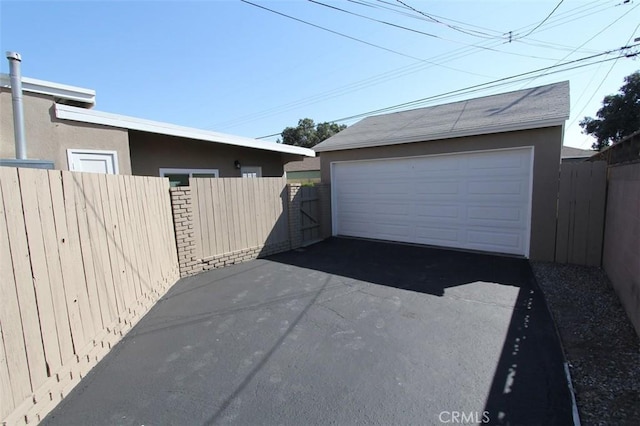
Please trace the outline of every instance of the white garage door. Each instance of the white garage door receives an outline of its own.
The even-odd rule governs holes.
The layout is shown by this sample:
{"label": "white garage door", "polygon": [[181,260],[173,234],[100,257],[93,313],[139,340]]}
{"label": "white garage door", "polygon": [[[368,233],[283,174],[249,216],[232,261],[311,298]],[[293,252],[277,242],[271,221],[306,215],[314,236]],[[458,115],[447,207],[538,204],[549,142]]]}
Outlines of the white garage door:
{"label": "white garage door", "polygon": [[340,162],[332,163],[333,217],[334,235],[361,237],[521,255],[528,256],[529,246],[532,176],[532,148],[515,149],[368,161]]}

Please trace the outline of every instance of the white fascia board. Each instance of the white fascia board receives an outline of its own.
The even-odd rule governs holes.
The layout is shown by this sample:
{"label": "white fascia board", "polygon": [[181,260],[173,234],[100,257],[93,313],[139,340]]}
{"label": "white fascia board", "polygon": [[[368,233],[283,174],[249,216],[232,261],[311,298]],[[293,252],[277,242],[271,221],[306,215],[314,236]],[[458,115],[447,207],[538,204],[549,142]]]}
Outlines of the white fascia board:
{"label": "white fascia board", "polygon": [[385,139],[383,143],[375,143],[369,144],[365,143],[357,144],[348,144],[323,147],[319,146],[313,148],[318,152],[338,151],[342,150],[371,147],[395,145],[418,142],[425,142],[437,140],[441,140],[488,134],[535,129],[540,128],[558,126],[564,126],[565,122],[570,116],[564,117],[556,117],[549,119],[498,126],[486,126],[481,128],[467,129],[459,131],[426,135],[422,137],[416,136],[400,138],[395,138],[391,135]]}
{"label": "white fascia board", "polygon": [[55,104],[56,117],[60,119],[96,124],[107,126],[153,133],[199,140],[244,147],[310,157],[315,157],[315,152],[311,149],[242,137],[198,129],[174,125],[166,123],[86,109],[60,104]]}
{"label": "white fascia board", "polygon": [[[22,77],[22,85],[23,91],[47,95],[62,99],[70,100],[87,104],[91,106],[95,105],[95,99],[96,93],[94,90],[67,85],[41,80],[26,77]],[[0,74],[0,86],[10,88],[10,76],[6,74]]]}

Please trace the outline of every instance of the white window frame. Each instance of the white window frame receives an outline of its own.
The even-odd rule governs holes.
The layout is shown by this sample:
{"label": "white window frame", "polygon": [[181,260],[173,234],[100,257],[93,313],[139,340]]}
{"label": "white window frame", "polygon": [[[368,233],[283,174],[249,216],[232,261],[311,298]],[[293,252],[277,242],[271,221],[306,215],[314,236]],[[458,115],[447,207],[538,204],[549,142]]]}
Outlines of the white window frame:
{"label": "white window frame", "polygon": [[[262,167],[260,166],[241,166],[241,176],[244,178],[250,178],[243,175],[246,173],[256,173],[258,176],[255,177],[261,178],[262,176]],[[252,178],[254,177],[249,177]]]}
{"label": "white window frame", "polygon": [[114,174],[117,175],[119,174],[119,166],[118,155],[117,151],[113,150],[103,150],[81,149],[67,149],[67,153],[68,167],[69,171],[82,171],[80,170],[76,170],[74,165],[73,156],[78,154],[103,155],[107,155],[111,156],[113,160]]}
{"label": "white window frame", "polygon": [[219,176],[219,169],[208,169],[174,168],[160,168],[159,171],[160,177],[165,177],[165,174],[188,174],[190,179],[193,177],[193,173],[200,174],[198,173],[209,174],[213,174],[217,179]]}

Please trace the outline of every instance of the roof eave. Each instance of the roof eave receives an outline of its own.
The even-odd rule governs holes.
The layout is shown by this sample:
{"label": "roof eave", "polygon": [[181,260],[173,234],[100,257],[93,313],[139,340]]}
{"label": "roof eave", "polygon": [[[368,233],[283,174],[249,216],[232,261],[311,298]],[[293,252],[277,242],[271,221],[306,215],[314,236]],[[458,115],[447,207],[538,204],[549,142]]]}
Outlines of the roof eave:
{"label": "roof eave", "polygon": [[56,117],[60,119],[102,125],[112,127],[167,135],[249,148],[309,157],[315,157],[315,152],[310,149],[294,146],[261,141],[249,138],[186,127],[121,115],[80,108],[55,103],[55,109]]}
{"label": "roof eave", "polygon": [[[89,107],[94,107],[96,93],[94,90],[40,80],[27,77],[22,77],[22,85],[23,91],[40,94],[48,95],[58,99],[67,100],[85,104]],[[6,74],[0,74],[0,85],[7,88],[11,88],[10,77]]]}
{"label": "roof eave", "polygon": [[569,114],[561,117],[556,117],[521,123],[516,123],[491,127],[491,126],[436,134],[432,134],[421,137],[417,137],[395,138],[387,139],[382,143],[345,145],[341,147],[340,145],[323,147],[319,144],[313,148],[317,152],[323,152],[383,146],[397,145],[401,144],[458,138],[480,135],[535,129],[547,127],[562,126],[569,117]]}

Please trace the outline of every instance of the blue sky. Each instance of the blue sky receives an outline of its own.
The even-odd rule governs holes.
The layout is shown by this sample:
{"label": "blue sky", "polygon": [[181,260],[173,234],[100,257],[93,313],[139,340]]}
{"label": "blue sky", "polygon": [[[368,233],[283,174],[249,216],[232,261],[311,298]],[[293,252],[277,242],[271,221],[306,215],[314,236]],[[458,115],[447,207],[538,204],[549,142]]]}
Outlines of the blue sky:
{"label": "blue sky", "polygon": [[[388,0],[316,1],[371,18],[359,17],[309,1],[249,0],[256,4],[342,34],[338,35],[239,1],[15,1],[0,2],[0,42],[2,50],[22,53],[24,76],[95,89],[98,110],[252,137],[280,133],[285,126],[295,126],[299,118],[309,117],[318,122],[339,119],[576,60],[575,64],[556,67],[553,74],[533,74],[479,91],[440,98],[417,105],[424,106],[570,80],[572,113],[566,128],[565,144],[588,149],[593,141],[581,133],[577,122],[586,115],[594,116],[605,95],[617,92],[625,77],[640,68],[638,58],[616,58],[620,53],[609,53],[586,60],[580,59],[622,47],[640,36],[640,2],[623,0],[449,1]],[[608,61],[569,70],[564,69],[603,61]],[[6,59],[0,69],[8,72]]]}

